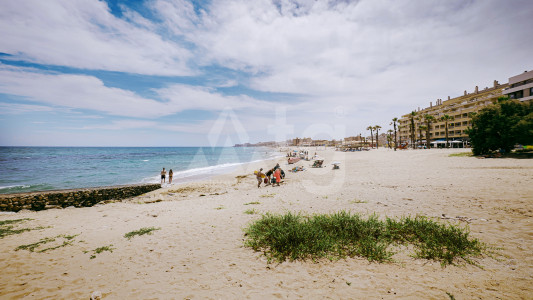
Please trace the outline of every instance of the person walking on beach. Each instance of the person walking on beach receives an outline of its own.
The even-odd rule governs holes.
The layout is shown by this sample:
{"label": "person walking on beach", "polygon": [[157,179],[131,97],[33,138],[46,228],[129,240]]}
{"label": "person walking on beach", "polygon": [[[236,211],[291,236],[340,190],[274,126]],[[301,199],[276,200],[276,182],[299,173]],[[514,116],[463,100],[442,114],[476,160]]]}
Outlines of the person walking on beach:
{"label": "person walking on beach", "polygon": [[161,172],[161,183],[167,182],[166,181],[166,172],[164,167],[163,170]]}
{"label": "person walking on beach", "polygon": [[256,176],[258,183],[258,188],[259,188],[263,180],[264,173],[263,175],[262,170],[263,170],[261,167],[260,169],[257,173]]}
{"label": "person walking on beach", "polygon": [[173,174],[173,173],[172,169],[170,169],[168,174],[169,176],[169,184],[172,184]]}

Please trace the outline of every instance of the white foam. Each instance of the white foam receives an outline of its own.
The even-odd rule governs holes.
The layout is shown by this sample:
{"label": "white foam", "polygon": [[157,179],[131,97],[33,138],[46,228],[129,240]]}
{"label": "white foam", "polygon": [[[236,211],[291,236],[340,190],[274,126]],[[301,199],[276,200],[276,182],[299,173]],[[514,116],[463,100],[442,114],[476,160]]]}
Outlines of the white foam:
{"label": "white foam", "polygon": [[[200,175],[214,175],[226,173],[230,171],[237,166],[251,163],[255,163],[272,159],[277,157],[281,157],[284,155],[274,155],[268,158],[246,162],[234,163],[225,163],[206,167],[194,168],[186,170],[180,171],[175,171],[173,174],[173,179],[184,179],[192,177],[196,177]],[[160,183],[160,175],[156,175],[142,179],[142,183]]]}
{"label": "white foam", "polygon": [[31,186],[29,185],[13,185],[11,186],[0,186],[0,189],[18,188],[20,187],[21,188],[28,188]]}

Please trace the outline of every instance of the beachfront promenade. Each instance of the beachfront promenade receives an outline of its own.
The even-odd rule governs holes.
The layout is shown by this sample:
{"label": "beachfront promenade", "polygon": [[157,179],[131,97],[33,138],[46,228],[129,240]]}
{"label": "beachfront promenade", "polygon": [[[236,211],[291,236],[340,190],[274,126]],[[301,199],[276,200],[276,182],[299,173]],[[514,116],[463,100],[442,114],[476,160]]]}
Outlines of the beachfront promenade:
{"label": "beachfront promenade", "polygon": [[[453,153],[464,152],[470,149],[441,149],[396,151],[382,148],[363,152],[317,151],[324,159],[324,168],[310,168],[312,162],[302,161],[288,167],[284,158],[241,166],[234,173],[220,176],[208,181],[183,184],[157,190],[123,202],[87,207],[0,214],[0,221],[28,218],[12,226],[34,230],[2,237],[0,260],[4,267],[0,279],[0,298],[88,298],[93,291],[100,291],[105,299],[132,298],[303,298],[307,299],[336,298],[419,298],[446,299],[448,292],[458,299],[514,299],[529,298],[533,293],[531,278],[533,262],[532,223],[533,159],[481,159],[466,156],[450,157]],[[243,246],[243,228],[264,213],[302,212],[307,214],[336,212],[343,210],[363,214],[395,217],[422,215],[437,221],[469,226],[472,236],[492,246],[501,248],[495,256],[475,259],[482,268],[474,265],[442,267],[438,262],[410,257],[406,252],[399,252],[391,263],[371,263],[362,258],[312,261],[300,261],[268,264],[264,255]],[[304,166],[306,171],[289,173],[280,187],[258,187],[253,170],[272,168],[278,161],[285,172],[294,166]],[[127,239],[124,235],[142,228],[153,228],[152,233]],[[56,238],[53,242],[38,244],[33,252],[17,247],[41,241],[47,238]],[[332,161],[340,161],[340,169],[332,170]],[[38,251],[61,246],[44,252]]]}

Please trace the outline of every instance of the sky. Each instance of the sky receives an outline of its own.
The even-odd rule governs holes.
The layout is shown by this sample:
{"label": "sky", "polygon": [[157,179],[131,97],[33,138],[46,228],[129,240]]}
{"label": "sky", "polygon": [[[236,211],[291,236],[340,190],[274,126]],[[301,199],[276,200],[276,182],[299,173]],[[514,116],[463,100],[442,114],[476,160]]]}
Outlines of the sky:
{"label": "sky", "polygon": [[284,140],[295,137],[311,137],[317,139],[338,139],[359,134],[368,135],[367,126],[381,125],[383,132],[391,128],[391,119],[428,106],[430,101],[457,97],[476,88],[492,87],[493,79],[506,84],[508,78],[533,69],[533,0],[449,0],[445,1],[369,0],[217,0],[213,1],[187,0],[100,1],[94,0],[3,0],[0,17],[0,146],[229,146],[239,143]]}

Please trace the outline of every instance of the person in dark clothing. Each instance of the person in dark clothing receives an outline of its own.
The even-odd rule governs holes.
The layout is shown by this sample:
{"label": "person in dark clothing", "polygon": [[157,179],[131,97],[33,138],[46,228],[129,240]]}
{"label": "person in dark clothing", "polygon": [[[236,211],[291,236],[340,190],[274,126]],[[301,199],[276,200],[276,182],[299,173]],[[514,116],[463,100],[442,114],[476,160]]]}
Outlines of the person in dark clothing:
{"label": "person in dark clothing", "polygon": [[274,171],[275,170],[271,169],[270,170],[265,173],[265,174],[268,179],[268,183],[265,185],[270,185],[271,183],[271,177]]}

